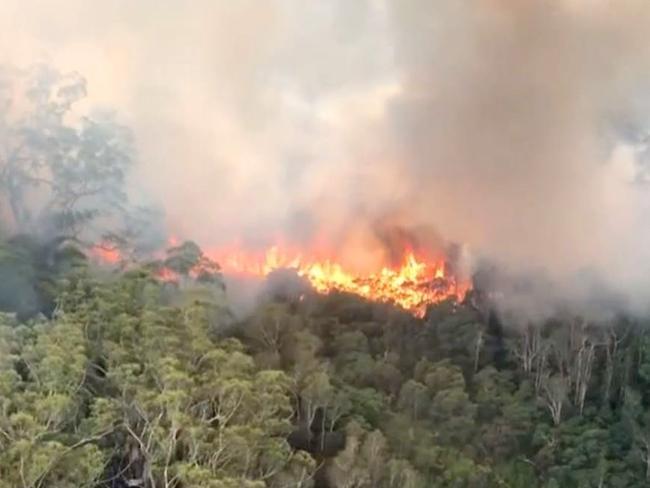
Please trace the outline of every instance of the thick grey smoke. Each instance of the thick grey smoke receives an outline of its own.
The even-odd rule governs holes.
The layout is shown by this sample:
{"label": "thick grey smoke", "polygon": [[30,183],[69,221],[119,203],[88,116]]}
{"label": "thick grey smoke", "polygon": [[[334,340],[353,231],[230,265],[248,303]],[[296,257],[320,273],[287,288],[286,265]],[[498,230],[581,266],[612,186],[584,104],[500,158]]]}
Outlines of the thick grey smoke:
{"label": "thick grey smoke", "polygon": [[646,37],[650,22],[647,2],[554,2],[534,1],[450,2],[434,6],[425,1],[399,3],[396,58],[405,74],[402,94],[390,104],[391,131],[405,160],[417,217],[436,223],[445,234],[461,239],[513,272],[530,271],[547,274],[548,283],[514,289],[508,278],[504,293],[511,306],[540,313],[562,297],[593,310],[593,293],[625,296],[626,306],[643,307],[648,288],[648,192],[637,180],[639,159],[625,134],[646,129],[650,52]]}
{"label": "thick grey smoke", "polygon": [[560,295],[587,306],[595,283],[624,298],[627,306],[641,312],[650,290],[650,199],[644,182],[642,137],[649,121],[650,103],[650,8],[644,0],[357,0],[303,1],[157,0],[90,2],[83,0],[6,0],[0,4],[0,32],[4,61],[22,65],[45,59],[62,69],[75,69],[88,77],[89,104],[115,107],[135,130],[141,160],[132,191],[164,203],[169,231],[210,246],[234,240],[261,245],[281,237],[297,242],[326,237],[355,263],[376,258],[371,228],[387,216],[408,227],[432,226],[446,239],[467,244],[476,256],[494,261],[509,273],[528,271],[544,274],[552,290],[510,293],[518,298],[508,305],[536,313]]}

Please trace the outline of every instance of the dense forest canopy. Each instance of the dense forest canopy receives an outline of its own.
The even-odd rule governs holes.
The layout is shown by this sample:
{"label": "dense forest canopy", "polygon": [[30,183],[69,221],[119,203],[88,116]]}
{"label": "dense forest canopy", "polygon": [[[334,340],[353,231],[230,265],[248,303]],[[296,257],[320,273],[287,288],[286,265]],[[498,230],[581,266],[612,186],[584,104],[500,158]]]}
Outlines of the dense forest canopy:
{"label": "dense forest canopy", "polygon": [[[217,267],[197,278],[186,272],[202,254],[176,248],[168,259],[110,273],[95,268],[77,252],[56,255],[57,266],[31,278],[38,289],[46,279],[54,305],[47,316],[38,313],[20,321],[6,303],[0,329],[0,399],[0,486],[193,487],[477,487],[508,486],[555,487],[646,486],[650,477],[650,373],[650,331],[645,324],[622,318],[608,323],[589,323],[579,317],[558,317],[545,323],[503,328],[494,317],[484,316],[468,303],[447,302],[431,307],[425,319],[350,295],[268,293],[248,318],[237,320],[228,309],[227,293]],[[176,265],[181,279],[172,283],[157,279],[156,269],[167,264]]]}
{"label": "dense forest canopy", "polygon": [[[127,171],[133,160],[129,131],[109,119],[75,118],[70,108],[86,93],[83,78],[41,66],[29,71],[2,71],[0,211],[3,217],[0,256],[0,487],[284,488],[565,487],[641,487],[650,484],[650,330],[645,322],[618,314],[599,321],[568,312],[542,320],[504,323],[477,289],[461,303],[449,300],[430,307],[422,319],[394,307],[339,293],[323,295],[296,286],[271,286],[244,318],[233,315],[220,267],[191,242],[180,244],[156,259],[146,256],[150,210],[129,208],[125,188]],[[125,266],[106,269],[87,259],[88,244],[104,235],[128,257]],[[161,280],[161,269],[173,271],[175,280]]]}

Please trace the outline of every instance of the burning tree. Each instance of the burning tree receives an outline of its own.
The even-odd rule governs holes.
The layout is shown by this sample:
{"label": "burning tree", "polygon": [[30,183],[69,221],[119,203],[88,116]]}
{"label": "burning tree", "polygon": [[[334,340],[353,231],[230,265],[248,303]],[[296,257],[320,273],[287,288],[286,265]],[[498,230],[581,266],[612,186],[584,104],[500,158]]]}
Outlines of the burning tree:
{"label": "burning tree", "polygon": [[401,257],[396,264],[386,263],[374,272],[363,273],[353,271],[337,261],[335,257],[318,257],[319,253],[313,252],[285,251],[274,245],[262,254],[248,253],[238,249],[226,248],[207,251],[210,256],[222,265],[225,274],[241,274],[263,277],[278,269],[293,269],[301,277],[307,280],[316,291],[323,294],[334,292],[341,292],[354,294],[375,302],[394,304],[418,317],[424,317],[429,305],[449,299],[462,301],[470,286],[469,282],[456,274],[445,258],[431,258],[407,248],[401,250]]}

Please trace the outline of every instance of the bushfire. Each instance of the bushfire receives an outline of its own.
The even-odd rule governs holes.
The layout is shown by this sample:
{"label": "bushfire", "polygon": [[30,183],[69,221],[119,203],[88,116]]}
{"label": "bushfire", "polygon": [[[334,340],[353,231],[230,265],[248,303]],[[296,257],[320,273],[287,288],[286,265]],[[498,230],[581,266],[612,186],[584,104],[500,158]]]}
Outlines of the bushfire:
{"label": "bushfire", "polygon": [[[228,276],[250,276],[263,278],[275,270],[290,269],[308,281],[317,293],[326,294],[336,291],[355,294],[372,301],[393,304],[419,317],[423,317],[428,306],[449,299],[462,301],[470,287],[469,282],[458,277],[452,272],[444,259],[428,260],[409,250],[404,251],[401,261],[397,264],[384,266],[374,272],[364,273],[354,273],[332,259],[311,259],[300,253],[285,253],[278,246],[274,246],[264,253],[251,253],[230,248],[206,251],[206,258],[219,264],[223,273]],[[113,265],[119,258],[119,254],[112,248],[109,253],[105,248],[97,247],[91,254],[96,258]],[[176,281],[177,275],[169,269],[161,268],[156,275],[165,281]]]}
{"label": "bushfire", "polygon": [[335,291],[352,293],[372,301],[395,304],[419,317],[424,316],[427,306],[451,298],[461,302],[470,287],[469,283],[458,278],[450,271],[444,259],[430,261],[417,257],[413,251],[405,251],[400,263],[394,266],[383,266],[375,272],[363,274],[353,273],[331,259],[310,259],[298,254],[283,253],[278,247],[273,247],[261,255],[253,255],[242,252],[218,252],[210,253],[220,264],[225,274],[244,274],[262,277],[277,269],[294,269],[298,275],[305,278],[317,292],[325,294]]}

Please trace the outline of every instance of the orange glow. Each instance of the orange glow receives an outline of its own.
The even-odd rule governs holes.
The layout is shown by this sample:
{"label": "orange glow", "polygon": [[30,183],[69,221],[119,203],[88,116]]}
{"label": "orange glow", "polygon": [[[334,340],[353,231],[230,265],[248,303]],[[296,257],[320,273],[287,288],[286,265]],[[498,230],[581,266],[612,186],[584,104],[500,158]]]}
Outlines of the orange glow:
{"label": "orange glow", "polygon": [[[428,306],[449,299],[462,301],[470,287],[469,282],[460,279],[449,271],[444,259],[427,259],[410,250],[404,251],[401,261],[397,264],[380,266],[373,272],[354,272],[332,259],[324,257],[322,253],[313,253],[309,259],[299,252],[284,252],[276,245],[261,253],[246,252],[235,246],[206,252],[204,256],[189,273],[190,278],[196,278],[205,272],[212,273],[222,270],[226,275],[245,275],[263,278],[273,271],[280,269],[294,269],[298,275],[306,279],[318,293],[325,294],[335,291],[352,293],[373,301],[393,304],[419,317],[423,317]],[[122,257],[117,249],[101,244],[91,248],[90,255],[99,261],[113,265],[122,262]],[[160,281],[177,282],[181,277],[174,271],[163,266],[154,273]],[[173,239],[173,244],[177,244],[179,240]]]}
{"label": "orange glow", "polygon": [[90,249],[89,253],[90,257],[98,261],[109,264],[114,265],[119,263],[122,261],[122,257],[118,249],[109,245],[101,244],[97,244]]}
{"label": "orange glow", "polygon": [[156,278],[161,281],[168,282],[177,282],[179,279],[179,275],[172,270],[166,267],[161,267],[160,269],[156,270],[154,274]]}
{"label": "orange glow", "polygon": [[341,265],[329,259],[307,259],[297,253],[283,253],[275,245],[262,255],[249,254],[239,251],[218,251],[210,252],[211,258],[220,263],[225,274],[243,274],[263,277],[276,269],[286,268],[295,269],[298,275],[306,278],[317,292],[325,294],[335,291],[347,292],[358,295],[373,301],[394,304],[419,317],[425,316],[427,306],[451,298],[461,302],[470,286],[449,273],[443,259],[431,261],[419,258],[410,250],[404,253],[401,265],[381,267],[378,271],[364,274],[352,273]]}

